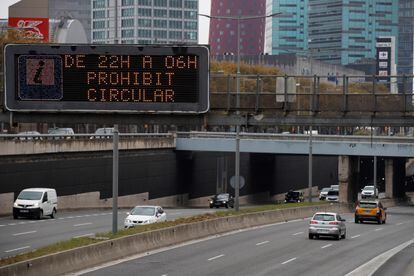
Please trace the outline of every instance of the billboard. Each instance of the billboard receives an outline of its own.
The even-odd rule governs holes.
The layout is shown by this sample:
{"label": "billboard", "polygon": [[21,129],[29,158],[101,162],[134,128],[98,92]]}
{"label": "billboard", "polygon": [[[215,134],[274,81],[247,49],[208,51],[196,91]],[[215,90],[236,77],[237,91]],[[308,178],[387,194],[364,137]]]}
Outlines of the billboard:
{"label": "billboard", "polygon": [[395,49],[395,37],[378,37],[376,40],[376,74],[378,77],[378,82],[383,83],[387,85],[387,87],[391,89],[391,93],[396,93],[396,84],[394,78],[390,77],[392,75],[396,75]]}
{"label": "billboard", "polygon": [[5,51],[6,99],[6,108],[12,111],[88,112],[141,113],[199,113],[206,112],[209,107],[208,85],[209,79],[209,52],[206,46],[169,46],[107,45],[77,45],[59,44],[18,45],[6,45]]}
{"label": "billboard", "polygon": [[28,39],[39,40],[45,42],[49,42],[49,18],[30,18],[10,17],[8,20],[8,27],[16,28],[23,33],[23,36]]}

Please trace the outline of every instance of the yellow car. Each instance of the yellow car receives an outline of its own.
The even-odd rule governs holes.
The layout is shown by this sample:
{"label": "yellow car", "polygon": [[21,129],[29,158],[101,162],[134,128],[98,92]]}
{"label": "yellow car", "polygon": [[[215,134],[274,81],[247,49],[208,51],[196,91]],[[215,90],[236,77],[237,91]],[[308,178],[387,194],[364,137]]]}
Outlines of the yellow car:
{"label": "yellow car", "polygon": [[387,222],[386,221],[386,208],[384,208],[381,202],[377,200],[362,200],[357,204],[355,212],[355,223],[357,223],[365,221],[375,221],[379,224]]}

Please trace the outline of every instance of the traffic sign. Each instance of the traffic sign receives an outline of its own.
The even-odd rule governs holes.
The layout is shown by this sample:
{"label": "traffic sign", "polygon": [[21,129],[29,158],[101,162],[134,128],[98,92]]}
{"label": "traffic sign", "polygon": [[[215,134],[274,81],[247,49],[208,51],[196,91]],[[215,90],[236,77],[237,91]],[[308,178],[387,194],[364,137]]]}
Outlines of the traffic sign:
{"label": "traffic sign", "polygon": [[209,49],[205,46],[174,46],[102,45],[9,44],[5,48],[6,108],[12,111],[86,112],[143,113],[202,113],[207,111],[209,107],[208,85],[209,81]]}
{"label": "traffic sign", "polygon": [[[245,180],[243,176],[239,176],[239,189],[242,189],[243,188],[245,184]],[[235,188],[235,186],[236,176],[232,176],[230,179],[230,184],[233,189]]]}

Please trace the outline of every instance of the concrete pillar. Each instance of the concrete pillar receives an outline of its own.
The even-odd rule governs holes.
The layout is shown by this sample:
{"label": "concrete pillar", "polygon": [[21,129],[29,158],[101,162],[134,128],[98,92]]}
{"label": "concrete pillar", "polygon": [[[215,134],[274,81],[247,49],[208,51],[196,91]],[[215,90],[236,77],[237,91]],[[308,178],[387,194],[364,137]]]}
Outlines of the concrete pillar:
{"label": "concrete pillar", "polygon": [[342,202],[349,202],[350,200],[350,196],[348,192],[350,189],[349,190],[350,180],[350,160],[349,156],[339,156],[338,159],[338,174],[339,196],[339,201]]}
{"label": "concrete pillar", "polygon": [[384,165],[385,173],[385,196],[388,198],[393,198],[394,196],[393,190],[394,186],[394,164],[393,159],[385,159],[385,167]]}

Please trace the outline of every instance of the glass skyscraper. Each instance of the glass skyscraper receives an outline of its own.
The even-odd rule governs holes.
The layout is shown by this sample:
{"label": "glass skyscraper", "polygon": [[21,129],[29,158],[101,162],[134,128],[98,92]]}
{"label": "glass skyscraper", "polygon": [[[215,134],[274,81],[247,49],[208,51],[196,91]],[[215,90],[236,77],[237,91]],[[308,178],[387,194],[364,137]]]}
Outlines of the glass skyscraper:
{"label": "glass skyscraper", "polygon": [[92,43],[155,44],[196,44],[198,41],[198,0],[92,0]]}
{"label": "glass skyscraper", "polygon": [[[405,74],[408,75],[413,75],[414,58],[413,54],[414,50],[414,0],[399,0],[399,25],[398,48],[398,56],[397,71],[399,75]],[[414,92],[413,85],[413,78],[408,78],[406,92]]]}
{"label": "glass skyscraper", "polygon": [[[376,50],[376,38],[383,36],[393,36],[398,40],[398,0],[309,0],[309,49],[313,57],[326,62],[345,65],[354,63],[369,58],[375,58]],[[396,57],[398,52],[396,48]]]}
{"label": "glass skyscraper", "polygon": [[278,55],[276,54],[296,53],[299,55],[306,54],[308,47],[308,0],[267,0],[266,7],[266,14],[272,14],[281,12],[282,14],[276,17],[266,19],[265,42],[265,52],[270,54]]}

